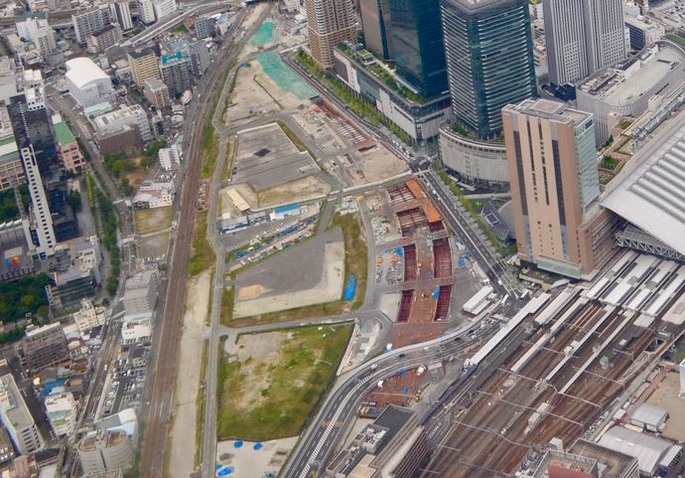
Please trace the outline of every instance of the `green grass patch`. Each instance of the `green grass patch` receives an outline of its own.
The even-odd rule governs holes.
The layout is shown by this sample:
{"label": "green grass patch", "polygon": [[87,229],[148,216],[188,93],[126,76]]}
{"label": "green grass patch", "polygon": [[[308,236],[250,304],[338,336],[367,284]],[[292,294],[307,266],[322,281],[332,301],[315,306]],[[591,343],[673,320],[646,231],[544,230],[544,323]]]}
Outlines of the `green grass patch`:
{"label": "green grass patch", "polygon": [[279,332],[284,337],[276,351],[265,356],[252,356],[243,362],[225,354],[220,359],[218,401],[219,405],[218,424],[218,435],[220,440],[232,438],[260,441],[295,436],[302,430],[311,414],[320,402],[324,393],[333,383],[335,372],[347,346],[352,330],[351,324],[326,327],[305,327]]}
{"label": "green grass patch", "polygon": [[268,324],[288,322],[309,319],[317,317],[324,317],[342,314],[349,311],[350,307],[349,303],[341,300],[322,304],[310,305],[286,310],[231,320],[229,326],[238,328],[264,324]]}
{"label": "green grass patch", "polygon": [[234,304],[235,289],[232,287],[223,289],[221,301],[220,324],[227,326],[231,326],[232,324]]}
{"label": "green grass patch", "polygon": [[226,158],[221,177],[221,181],[228,181],[232,176],[232,171],[236,150],[236,141],[234,136],[228,139],[227,148]]}
{"label": "green grass patch", "polygon": [[277,121],[278,124],[282,130],[298,150],[301,152],[307,151],[311,155],[313,159],[317,159],[317,157],[306,145],[297,135],[284,121]]}
{"label": "green grass patch", "polygon": [[368,267],[368,250],[363,229],[357,214],[348,214],[344,215],[337,213],[332,216],[329,228],[340,226],[343,233],[345,249],[345,281],[347,281],[350,274],[356,275],[356,289],[354,298],[351,305],[352,310],[358,309],[363,303],[367,283]]}
{"label": "green grass patch", "polygon": [[678,45],[683,48],[685,48],[685,38],[679,35],[674,33],[672,33],[665,35],[665,39],[670,41]]}
{"label": "green grass patch", "polygon": [[206,236],[208,211],[201,211],[197,213],[194,231],[191,254],[188,261],[187,270],[188,275],[192,277],[198,275],[212,266],[214,259],[214,254]]}
{"label": "green grass patch", "polygon": [[199,467],[201,461],[202,453],[204,422],[205,408],[206,404],[205,399],[205,387],[206,373],[208,358],[208,347],[209,343],[206,339],[203,343],[201,362],[200,377],[201,382],[199,387],[196,401],[197,405],[196,416],[195,441],[194,464],[195,468]]}
{"label": "green grass patch", "polygon": [[469,132],[466,128],[461,125],[457,123],[454,123],[451,128],[453,132],[463,137],[469,138]]}
{"label": "green grass patch", "polygon": [[621,162],[617,159],[611,156],[607,155],[605,155],[602,160],[602,167],[609,170],[610,170],[614,171],[619,164]]}
{"label": "green grass patch", "polygon": [[177,36],[183,36],[189,34],[189,32],[186,26],[182,23],[181,23],[175,27],[171,32],[173,34]]}
{"label": "green grass patch", "polygon": [[216,163],[219,150],[219,140],[211,120],[216,104],[215,105],[205,127],[203,134],[203,163],[201,171],[201,179],[208,179],[212,176]]}

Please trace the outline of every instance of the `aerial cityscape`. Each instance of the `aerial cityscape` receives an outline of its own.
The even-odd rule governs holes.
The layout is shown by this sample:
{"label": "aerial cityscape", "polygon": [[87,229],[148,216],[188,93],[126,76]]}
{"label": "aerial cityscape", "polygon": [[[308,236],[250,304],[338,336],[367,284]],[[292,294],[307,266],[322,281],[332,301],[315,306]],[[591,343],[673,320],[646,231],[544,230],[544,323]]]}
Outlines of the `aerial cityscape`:
{"label": "aerial cityscape", "polygon": [[685,0],[0,0],[0,478],[96,477],[101,478],[634,478],[685,477]]}

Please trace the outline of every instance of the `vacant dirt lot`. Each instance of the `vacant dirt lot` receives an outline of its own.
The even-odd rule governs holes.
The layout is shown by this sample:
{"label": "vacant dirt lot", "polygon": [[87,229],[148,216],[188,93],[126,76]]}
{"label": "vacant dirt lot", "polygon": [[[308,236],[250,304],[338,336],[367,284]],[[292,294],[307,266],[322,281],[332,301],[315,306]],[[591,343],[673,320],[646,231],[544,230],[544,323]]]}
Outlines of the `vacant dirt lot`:
{"label": "vacant dirt lot", "polygon": [[171,219],[172,207],[167,207],[144,209],[137,209],[134,211],[134,215],[136,226],[136,230],[139,235],[143,235],[161,231],[171,226]]}
{"label": "vacant dirt lot", "polygon": [[351,329],[349,325],[324,327],[304,327],[282,331],[240,336],[236,355],[225,354],[221,364],[219,398],[220,402],[218,432],[220,439],[237,438],[251,440],[267,440],[297,435],[312,408],[333,377],[347,345]]}
{"label": "vacant dirt lot", "polygon": [[189,280],[183,330],[180,346],[179,373],[176,385],[174,418],[172,430],[171,457],[169,465],[169,477],[189,477],[194,467],[194,458],[195,434],[198,392],[200,377],[202,346],[204,339],[204,327],[209,305],[209,292],[211,288],[212,271],[207,271]]}

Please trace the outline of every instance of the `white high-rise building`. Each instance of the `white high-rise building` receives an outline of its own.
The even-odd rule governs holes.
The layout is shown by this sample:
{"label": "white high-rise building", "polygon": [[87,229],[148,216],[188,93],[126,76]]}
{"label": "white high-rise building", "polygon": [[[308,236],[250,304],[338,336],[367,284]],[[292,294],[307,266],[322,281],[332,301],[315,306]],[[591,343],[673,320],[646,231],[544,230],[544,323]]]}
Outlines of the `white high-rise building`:
{"label": "white high-rise building", "polygon": [[[0,378],[0,420],[7,431],[18,453],[25,454],[32,453],[41,450],[44,446],[44,442],[42,437],[18,387],[12,375],[8,372]],[[3,369],[7,369],[7,362],[3,359],[0,363]]]}
{"label": "white high-rise building", "polygon": [[155,15],[158,20],[168,16],[174,13],[177,9],[176,0],[153,0]]}
{"label": "white high-rise building", "polygon": [[32,16],[28,16],[18,19],[15,24],[17,35],[27,41],[33,41],[33,36],[39,29],[50,26],[45,16],[34,15]]}
{"label": "white high-rise building", "polygon": [[137,0],[138,7],[140,20],[147,25],[154,23],[156,20],[154,5],[152,0]]}
{"label": "white high-rise building", "polygon": [[77,414],[77,407],[72,393],[68,392],[63,392],[63,386],[59,392],[54,391],[46,398],[44,403],[48,420],[56,436],[58,437],[71,435],[75,429]]}
{"label": "white high-rise building", "polygon": [[601,69],[607,67],[625,59],[627,54],[623,9],[623,0],[543,0],[545,31],[550,81],[558,84],[573,83],[588,76]]}
{"label": "white high-rise building", "polygon": [[28,147],[21,148],[20,153],[26,176],[30,195],[32,202],[32,221],[38,240],[36,251],[41,257],[48,257],[54,255],[55,247],[57,243],[56,239],[49,205],[34,152],[33,145],[29,144]]}
{"label": "white high-rise building", "polygon": [[35,46],[38,50],[43,58],[46,58],[49,53],[57,49],[57,47],[54,30],[50,27],[42,27],[35,32],[33,36],[33,42]]}
{"label": "white high-rise building", "polygon": [[74,29],[77,42],[82,45],[86,43],[88,37],[105,29],[111,23],[110,18],[110,12],[107,5],[100,5],[99,7],[80,12],[72,15],[72,22]]}

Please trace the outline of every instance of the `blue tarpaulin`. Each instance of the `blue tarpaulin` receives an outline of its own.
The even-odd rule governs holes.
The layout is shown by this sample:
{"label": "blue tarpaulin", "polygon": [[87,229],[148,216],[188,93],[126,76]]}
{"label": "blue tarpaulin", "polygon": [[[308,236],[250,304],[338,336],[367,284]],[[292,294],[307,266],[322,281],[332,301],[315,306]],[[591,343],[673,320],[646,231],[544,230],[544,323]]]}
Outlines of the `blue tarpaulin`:
{"label": "blue tarpaulin", "polygon": [[437,300],[439,295],[439,290],[440,290],[439,286],[436,286],[432,294],[432,298],[435,300]]}
{"label": "blue tarpaulin", "polygon": [[343,293],[343,300],[348,301],[353,300],[355,294],[356,288],[356,277],[353,273],[349,277]]}

